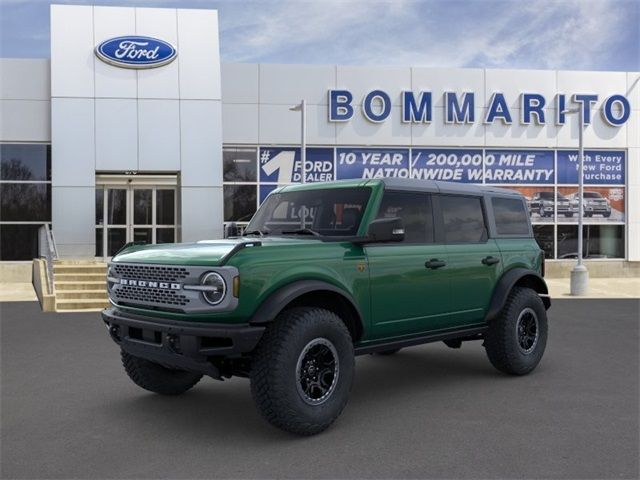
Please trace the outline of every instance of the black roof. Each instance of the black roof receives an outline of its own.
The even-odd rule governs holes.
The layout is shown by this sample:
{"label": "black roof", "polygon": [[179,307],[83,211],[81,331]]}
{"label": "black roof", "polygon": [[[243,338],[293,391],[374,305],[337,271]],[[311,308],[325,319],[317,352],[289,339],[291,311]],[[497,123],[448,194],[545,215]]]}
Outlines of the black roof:
{"label": "black roof", "polygon": [[380,180],[384,183],[386,188],[395,189],[418,191],[474,195],[495,194],[510,196],[523,196],[520,192],[500,187],[489,186],[451,182],[397,178],[384,178]]}

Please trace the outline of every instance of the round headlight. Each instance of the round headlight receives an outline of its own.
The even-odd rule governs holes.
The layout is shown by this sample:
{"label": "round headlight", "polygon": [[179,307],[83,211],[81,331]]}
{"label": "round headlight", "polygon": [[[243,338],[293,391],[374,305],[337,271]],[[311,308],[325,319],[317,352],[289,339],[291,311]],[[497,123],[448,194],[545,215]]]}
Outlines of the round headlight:
{"label": "round headlight", "polygon": [[209,272],[202,278],[201,285],[208,288],[201,292],[204,298],[210,305],[218,305],[223,299],[226,292],[226,285],[222,276],[215,272]]}

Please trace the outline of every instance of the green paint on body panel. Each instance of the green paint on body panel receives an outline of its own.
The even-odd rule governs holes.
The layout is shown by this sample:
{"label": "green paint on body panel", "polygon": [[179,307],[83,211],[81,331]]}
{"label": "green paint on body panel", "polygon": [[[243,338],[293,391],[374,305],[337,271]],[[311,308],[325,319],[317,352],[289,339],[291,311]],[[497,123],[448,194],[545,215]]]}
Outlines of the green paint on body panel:
{"label": "green paint on body panel", "polygon": [[[177,309],[122,302],[115,295],[111,300],[119,309],[149,316],[187,321],[235,324],[248,324],[264,304],[284,289],[300,282],[311,281],[326,285],[334,292],[327,296],[327,308],[331,309],[339,294],[352,303],[362,327],[360,344],[422,333],[478,325],[484,322],[497,286],[504,273],[514,268],[523,268],[540,275],[542,258],[541,251],[531,234],[516,238],[504,238],[496,235],[491,214],[484,219],[488,236],[479,243],[447,244],[439,231],[444,226],[439,212],[434,210],[430,223],[436,231],[431,241],[420,243],[373,241],[367,235],[371,223],[380,216],[379,209],[384,195],[389,191],[411,190],[411,184],[394,186],[382,180],[353,180],[333,183],[287,186],[272,192],[247,228],[253,234],[242,237],[182,244],[130,246],[113,258],[113,263],[196,267],[209,267],[214,271],[224,265],[238,270],[237,289],[228,286],[227,295],[237,295],[237,302],[232,310],[219,310],[213,307],[206,311],[190,312]],[[432,181],[427,188],[412,189],[431,196],[438,195],[442,186]],[[485,210],[490,207],[486,197],[492,194],[475,186],[472,193],[484,199]],[[426,265],[431,260],[443,261],[445,266],[432,268]],[[488,256],[499,260],[494,264],[482,263]],[[412,219],[402,218],[401,212],[397,214],[406,227]]]}

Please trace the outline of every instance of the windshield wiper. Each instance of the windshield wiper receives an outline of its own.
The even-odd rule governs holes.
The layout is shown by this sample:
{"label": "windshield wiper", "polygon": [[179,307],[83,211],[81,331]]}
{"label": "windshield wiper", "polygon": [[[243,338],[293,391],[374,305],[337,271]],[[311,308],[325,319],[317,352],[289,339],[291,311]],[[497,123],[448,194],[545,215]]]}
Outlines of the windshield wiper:
{"label": "windshield wiper", "polygon": [[301,234],[306,235],[321,236],[321,234],[316,231],[309,228],[299,228],[301,229],[286,231],[282,231],[282,234]]}
{"label": "windshield wiper", "polygon": [[264,232],[258,229],[250,231],[245,231],[242,236],[254,235],[258,235],[261,237],[262,237],[268,234],[270,232]]}

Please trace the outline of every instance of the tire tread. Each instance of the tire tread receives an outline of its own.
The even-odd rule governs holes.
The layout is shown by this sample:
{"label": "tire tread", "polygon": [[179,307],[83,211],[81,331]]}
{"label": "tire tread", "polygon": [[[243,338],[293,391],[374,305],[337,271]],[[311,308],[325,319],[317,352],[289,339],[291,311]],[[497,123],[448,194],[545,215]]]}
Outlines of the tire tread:
{"label": "tire tread", "polygon": [[[542,301],[536,292],[530,288],[514,287],[510,293],[500,314],[491,324],[485,340],[486,353],[492,365],[498,370],[508,374],[517,375],[524,375],[530,373],[538,364],[546,346],[547,330],[546,310]],[[518,349],[515,339],[515,320],[525,304],[537,311],[540,331],[537,348],[532,357],[525,357]]]}
{"label": "tire tread", "polygon": [[269,325],[253,355],[251,373],[251,391],[260,414],[271,424],[286,431],[300,435],[311,435],[319,433],[329,427],[340,414],[346,404],[346,400],[341,406],[338,412],[326,421],[322,422],[309,422],[304,420],[299,413],[286,401],[285,382],[278,381],[288,373],[281,371],[285,363],[277,359],[284,354],[291,337],[295,336],[297,331],[303,330],[307,326],[320,322],[324,322],[339,330],[351,342],[349,331],[341,319],[334,313],[321,308],[298,307],[284,311]]}
{"label": "tire tread", "polygon": [[124,351],[121,351],[121,357],[124,368],[130,379],[137,385],[146,390],[163,395],[178,395],[187,391],[197,384],[203,375],[191,372],[175,370],[171,370],[148,360],[131,355]]}

